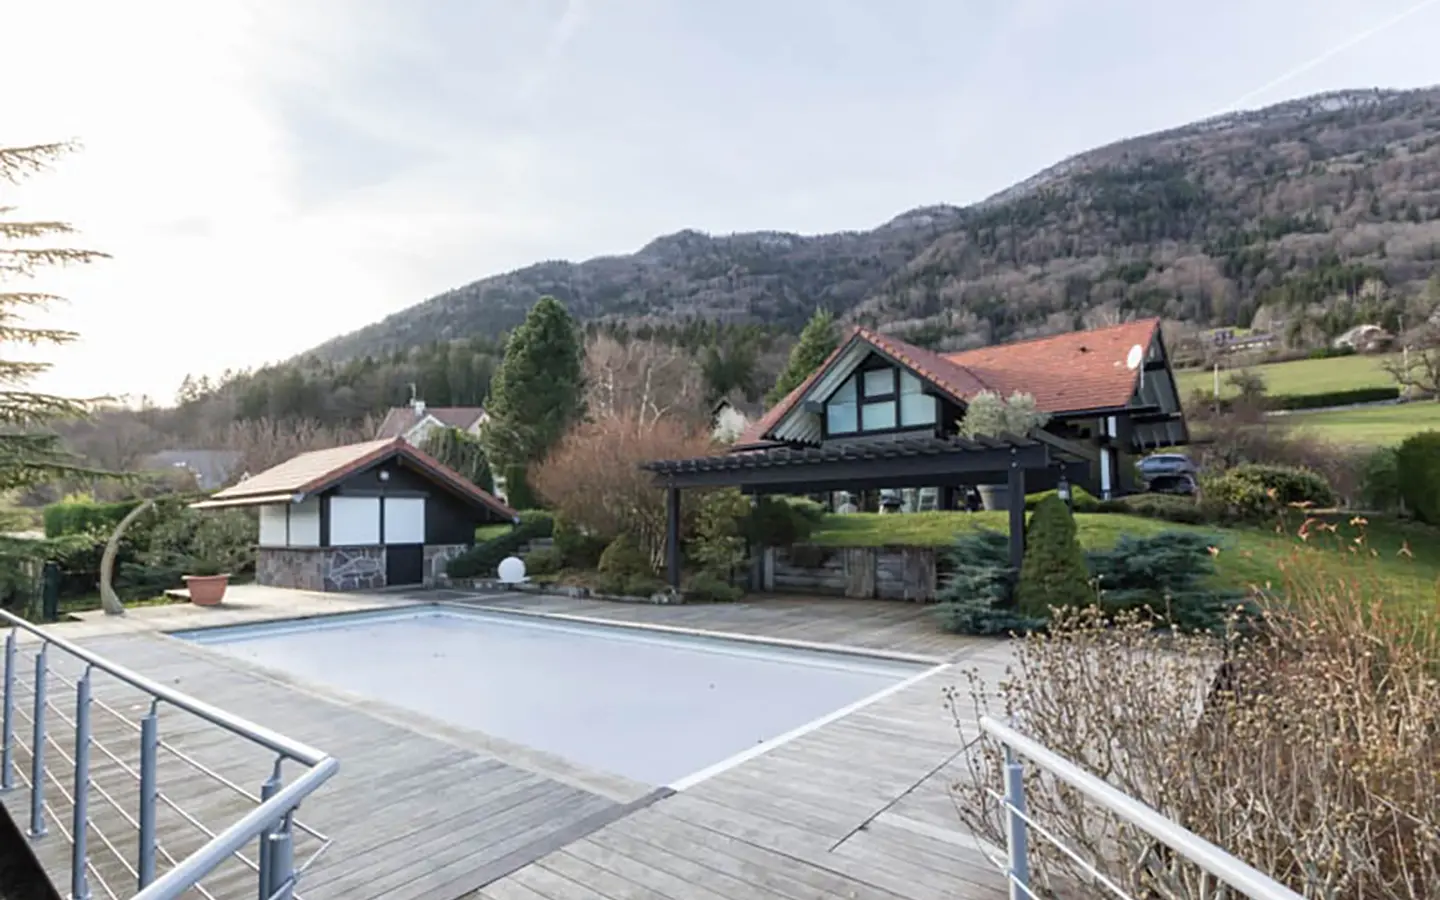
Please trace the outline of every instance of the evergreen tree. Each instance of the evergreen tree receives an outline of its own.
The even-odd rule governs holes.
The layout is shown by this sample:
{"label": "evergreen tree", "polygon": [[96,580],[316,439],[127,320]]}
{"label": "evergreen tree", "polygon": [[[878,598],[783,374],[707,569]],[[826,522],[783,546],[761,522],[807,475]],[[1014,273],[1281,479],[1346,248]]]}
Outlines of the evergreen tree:
{"label": "evergreen tree", "polygon": [[[1027,617],[1045,618],[1050,607],[1085,607],[1095,602],[1087,562],[1079,542],[1074,518],[1064,501],[1052,494],[1040,500],[1031,516],[1026,532],[1026,548],[1016,588],[1016,598],[1020,614]],[[1013,498],[1011,502],[1023,502],[1023,498]]]}
{"label": "evergreen tree", "polygon": [[540,462],[573,423],[584,415],[583,346],[580,331],[564,306],[552,296],[542,297],[508,339],[503,359],[494,376],[487,410],[491,416],[482,434],[487,457],[496,470]]}
{"label": "evergreen tree", "polygon": [[[79,466],[74,458],[65,452],[58,436],[46,428],[61,419],[83,416],[89,411],[86,402],[24,389],[24,385],[49,368],[49,363],[0,359],[0,490],[27,487],[69,475],[96,474]],[[106,256],[98,252],[48,245],[51,240],[74,233],[68,224],[57,221],[19,221],[6,217],[13,210],[0,200],[0,344],[63,345],[78,337],[74,332],[21,325],[25,311],[41,309],[62,298],[31,288],[28,283],[43,267],[82,264]],[[40,171],[70,148],[64,144],[0,148],[0,188]]]}
{"label": "evergreen tree", "polygon": [[493,491],[493,478],[481,442],[469,433],[457,428],[439,428],[427,435],[422,446],[422,450],[484,490]]}
{"label": "evergreen tree", "polygon": [[839,334],[834,318],[828,311],[820,310],[815,313],[802,331],[800,337],[791,351],[786,369],[782,372],[773,388],[766,396],[766,403],[773,406],[806,380],[834,351],[839,346]]}

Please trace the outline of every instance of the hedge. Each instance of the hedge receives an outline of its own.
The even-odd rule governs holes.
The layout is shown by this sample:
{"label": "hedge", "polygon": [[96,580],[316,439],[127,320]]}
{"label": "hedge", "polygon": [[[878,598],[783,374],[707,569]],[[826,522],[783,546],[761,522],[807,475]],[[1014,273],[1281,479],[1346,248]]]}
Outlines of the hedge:
{"label": "hedge", "polygon": [[1440,525],[1440,431],[1429,431],[1413,435],[1401,444],[1396,455],[1396,466],[1401,495],[1406,505],[1418,520],[1427,524]]}
{"label": "hedge", "polygon": [[1355,405],[1398,400],[1401,393],[1399,386],[1393,386],[1358,388],[1348,390],[1299,395],[1283,395],[1268,398],[1268,404],[1275,410],[1309,410],[1329,407]]}
{"label": "hedge", "polygon": [[101,532],[108,536],[125,516],[142,502],[137,500],[104,503],[91,500],[73,500],[54,503],[46,507],[43,512],[44,535],[50,539],[66,536]]}

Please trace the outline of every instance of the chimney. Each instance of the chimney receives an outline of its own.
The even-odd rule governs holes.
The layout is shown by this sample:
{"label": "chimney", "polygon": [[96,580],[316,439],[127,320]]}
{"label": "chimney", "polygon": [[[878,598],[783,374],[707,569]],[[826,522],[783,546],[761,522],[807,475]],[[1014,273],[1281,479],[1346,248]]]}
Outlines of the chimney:
{"label": "chimney", "polygon": [[426,408],[425,401],[415,398],[410,402],[416,416],[420,417],[424,416]]}

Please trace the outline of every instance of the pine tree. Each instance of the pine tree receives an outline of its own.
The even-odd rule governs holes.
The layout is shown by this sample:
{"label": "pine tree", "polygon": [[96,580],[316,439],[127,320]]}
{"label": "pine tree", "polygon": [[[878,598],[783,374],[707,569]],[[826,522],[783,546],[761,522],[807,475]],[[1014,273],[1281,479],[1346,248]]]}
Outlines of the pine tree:
{"label": "pine tree", "polygon": [[439,428],[427,435],[423,443],[422,450],[487,492],[493,489],[493,478],[480,441],[469,433],[457,428]]}
{"label": "pine tree", "polygon": [[[61,477],[98,474],[79,466],[76,460],[64,451],[58,436],[45,427],[59,420],[87,414],[87,402],[23,389],[32,379],[51,368],[49,363],[0,359],[0,490],[26,487]],[[65,222],[44,220],[21,221],[10,218],[15,209],[0,202],[0,343],[32,346],[68,344],[78,336],[70,331],[24,326],[22,322],[25,312],[43,309],[62,298],[32,288],[29,283],[44,267],[83,264],[105,257],[103,253],[51,245],[50,240],[75,233]],[[51,144],[20,147],[0,147],[0,190],[44,169],[71,148],[65,144]]]}
{"label": "pine tree", "polygon": [[487,410],[490,416],[481,438],[493,469],[501,470],[538,463],[584,412],[583,345],[579,329],[563,304],[553,297],[542,297],[529,312],[525,321],[510,334],[502,361],[495,374]]}
{"label": "pine tree", "polygon": [[832,354],[839,344],[839,336],[834,317],[828,311],[820,310],[815,313],[802,331],[796,344],[791,350],[786,368],[766,397],[767,404],[774,405],[805,381]]}
{"label": "pine tree", "polygon": [[1040,500],[1031,516],[1026,532],[1026,548],[1016,588],[1016,598],[1020,614],[1029,617],[1046,618],[1050,607],[1082,608],[1093,604],[1097,598],[1090,584],[1090,575],[1086,559],[1079,543],[1075,521],[1065,502],[1054,494]]}

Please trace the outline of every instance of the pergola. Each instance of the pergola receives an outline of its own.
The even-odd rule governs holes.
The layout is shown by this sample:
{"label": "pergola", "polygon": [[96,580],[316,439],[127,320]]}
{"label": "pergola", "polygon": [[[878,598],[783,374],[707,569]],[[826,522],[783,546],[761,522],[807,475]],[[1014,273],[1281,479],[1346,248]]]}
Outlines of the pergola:
{"label": "pergola", "polygon": [[1086,479],[1090,461],[1083,448],[1037,429],[1029,435],[967,438],[923,436],[831,443],[816,448],[775,447],[693,458],[655,461],[643,465],[667,491],[667,577],[672,586],[680,586],[680,492],[685,489],[735,487],[748,494],[801,494],[893,488],[945,487],[987,484],[1008,484],[1011,564],[1018,567],[1024,554],[1025,493],[1054,487],[1063,478],[1072,483]]}

